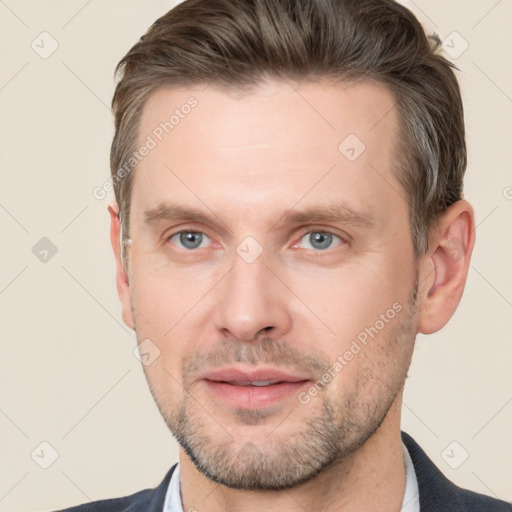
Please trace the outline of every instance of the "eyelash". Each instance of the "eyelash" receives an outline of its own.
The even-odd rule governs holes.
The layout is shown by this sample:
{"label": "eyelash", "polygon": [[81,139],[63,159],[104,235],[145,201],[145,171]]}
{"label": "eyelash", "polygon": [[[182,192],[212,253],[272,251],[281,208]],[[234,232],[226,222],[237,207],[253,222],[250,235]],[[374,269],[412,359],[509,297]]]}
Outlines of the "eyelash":
{"label": "eyelash", "polygon": [[[298,241],[293,244],[291,248],[295,248],[305,236],[312,233],[321,233],[331,235],[341,241],[333,247],[328,248],[324,250],[316,249],[306,249],[319,253],[324,253],[346,244],[348,237],[344,237],[331,231],[327,230],[323,228],[310,228],[306,231],[303,231],[298,238]],[[183,233],[189,233],[200,234],[206,237],[212,241],[211,237],[203,231],[192,229],[182,229],[175,232],[170,235],[165,237],[165,242],[170,242],[172,238]],[[200,249],[205,249],[200,247],[193,249],[179,248],[188,253],[196,252]]]}

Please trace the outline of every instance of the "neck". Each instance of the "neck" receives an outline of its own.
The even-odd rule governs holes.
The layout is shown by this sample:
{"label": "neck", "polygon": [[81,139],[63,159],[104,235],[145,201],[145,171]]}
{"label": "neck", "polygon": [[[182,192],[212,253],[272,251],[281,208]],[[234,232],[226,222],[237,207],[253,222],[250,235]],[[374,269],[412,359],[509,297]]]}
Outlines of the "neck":
{"label": "neck", "polygon": [[211,512],[225,512],[234,510],[248,512],[265,510],[269,512],[286,510],[290,512],[309,510],[336,512],[360,512],[370,510],[378,510],[384,512],[400,512],[405,489],[405,473],[400,432],[400,406],[402,397],[398,396],[380,427],[364,444],[341,462],[307,482],[294,488],[277,491],[249,491],[232,489],[215,483],[200,473],[186,454],[180,448],[180,488],[184,510],[207,510]]}

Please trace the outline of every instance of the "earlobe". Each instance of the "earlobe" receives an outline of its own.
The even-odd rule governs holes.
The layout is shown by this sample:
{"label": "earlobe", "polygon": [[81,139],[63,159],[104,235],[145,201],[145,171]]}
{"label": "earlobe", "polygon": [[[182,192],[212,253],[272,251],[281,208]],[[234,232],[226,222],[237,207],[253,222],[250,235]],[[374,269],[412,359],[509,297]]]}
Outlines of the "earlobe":
{"label": "earlobe", "polygon": [[473,209],[467,201],[461,200],[454,204],[444,213],[437,228],[430,238],[430,248],[428,254],[423,257],[421,280],[427,283],[426,292],[421,305],[418,331],[424,334],[429,334],[437,331],[445,325],[454,313],[461,299],[466,280],[475,239],[474,220],[474,214]]}
{"label": "earlobe", "polygon": [[114,254],[116,266],[116,283],[119,297],[121,302],[123,319],[126,325],[132,329],[135,329],[135,325],[132,311],[129,285],[127,271],[124,265],[121,248],[121,221],[119,215],[119,208],[116,202],[109,204],[108,209],[110,216],[110,235],[111,243]]}

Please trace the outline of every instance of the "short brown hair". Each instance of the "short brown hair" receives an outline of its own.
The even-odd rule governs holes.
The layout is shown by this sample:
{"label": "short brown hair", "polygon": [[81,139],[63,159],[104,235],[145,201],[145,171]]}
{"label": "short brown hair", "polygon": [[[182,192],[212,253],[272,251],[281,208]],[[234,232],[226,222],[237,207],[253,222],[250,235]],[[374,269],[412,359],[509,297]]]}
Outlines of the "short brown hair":
{"label": "short brown hair", "polygon": [[212,83],[229,88],[245,88],[253,86],[268,78],[314,81],[322,79],[375,81],[386,85],[394,95],[399,116],[400,130],[397,152],[396,176],[405,191],[409,209],[412,240],[416,258],[428,251],[428,235],[445,209],[462,197],[466,157],[463,108],[459,87],[453,71],[454,65],[439,54],[440,41],[437,36],[427,36],[416,18],[409,10],[392,0],[186,0],[157,20],[121,60],[115,70],[119,80],[111,103],[116,122],[110,161],[115,193],[123,223],[123,237],[129,232],[129,218],[133,171],[118,179],[120,170],[136,148],[142,110],[149,96],[159,88]]}

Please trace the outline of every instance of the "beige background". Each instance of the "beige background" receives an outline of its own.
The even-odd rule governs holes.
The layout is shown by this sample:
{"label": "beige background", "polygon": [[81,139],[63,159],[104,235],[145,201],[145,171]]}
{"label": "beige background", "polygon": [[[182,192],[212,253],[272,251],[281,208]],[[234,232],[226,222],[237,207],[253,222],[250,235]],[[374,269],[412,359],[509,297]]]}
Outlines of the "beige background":
{"label": "beige background", "polygon": [[[90,500],[127,494],[158,484],[177,456],[176,445],[152,401],[138,361],[134,356],[135,337],[122,323],[114,280],[114,267],[108,240],[107,200],[95,200],[91,191],[109,177],[108,155],[113,125],[108,107],[112,94],[114,65],[154,20],[174,4],[164,0],[59,0],[0,0],[0,167],[2,175],[0,210],[2,259],[0,281],[1,338],[0,379],[0,510],[12,512],[51,510]],[[512,72],[510,67],[512,2],[508,0],[451,1],[417,0],[405,2],[428,28],[441,34],[460,69],[466,108],[469,155],[466,195],[476,208],[477,243],[463,301],[451,323],[438,334],[420,337],[405,395],[403,428],[417,439],[441,470],[458,485],[512,501],[512,342],[512,236],[512,176],[510,170],[512,143]],[[49,238],[59,251],[44,264],[31,249],[43,237]],[[30,47],[32,40],[39,52],[51,50],[50,36],[38,36],[46,30],[59,46],[46,60]],[[59,456],[46,470],[39,465],[50,463],[53,449]]]}

